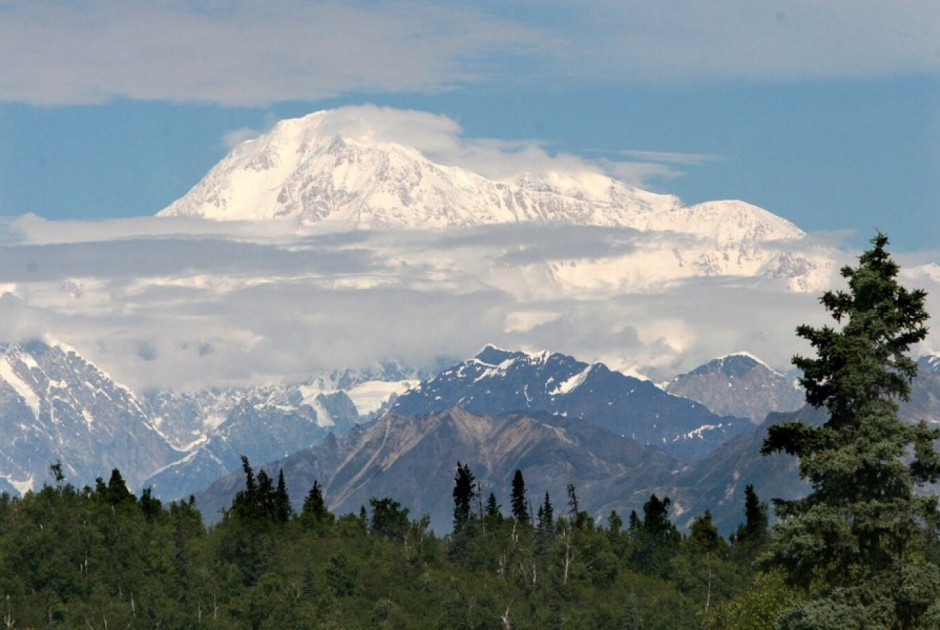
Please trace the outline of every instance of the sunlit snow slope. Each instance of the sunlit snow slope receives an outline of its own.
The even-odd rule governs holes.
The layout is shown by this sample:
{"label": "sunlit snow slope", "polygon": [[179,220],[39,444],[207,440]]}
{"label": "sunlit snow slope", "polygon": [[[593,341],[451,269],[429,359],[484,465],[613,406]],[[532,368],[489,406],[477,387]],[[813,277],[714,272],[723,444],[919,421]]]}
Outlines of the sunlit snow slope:
{"label": "sunlit snow slope", "polygon": [[348,133],[332,121],[337,109],[279,122],[271,131],[232,150],[189,193],[160,212],[159,216],[186,216],[217,220],[291,220],[300,225],[340,230],[396,228],[432,230],[499,224],[541,224],[629,228],[650,236],[637,254],[589,260],[572,266],[567,259],[549,266],[548,273],[563,285],[591,286],[599,280],[624,285],[625,266],[642,271],[635,277],[639,284],[693,276],[737,275],[787,278],[793,290],[814,290],[820,285],[824,264],[804,254],[794,254],[777,244],[799,242],[805,234],[790,222],[756,206],[740,201],[713,201],[686,207],[677,197],[644,191],[584,166],[574,172],[529,173],[506,181],[497,181],[459,167],[434,163],[414,148],[383,139],[361,124]]}

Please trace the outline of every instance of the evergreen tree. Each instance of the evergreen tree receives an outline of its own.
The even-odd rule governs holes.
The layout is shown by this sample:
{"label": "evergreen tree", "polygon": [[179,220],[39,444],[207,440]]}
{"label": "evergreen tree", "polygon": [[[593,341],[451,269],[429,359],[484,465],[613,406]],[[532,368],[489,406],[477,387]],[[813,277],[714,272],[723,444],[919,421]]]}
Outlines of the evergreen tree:
{"label": "evergreen tree", "polygon": [[60,485],[64,481],[65,477],[62,466],[61,460],[57,459],[54,463],[49,466],[49,472],[53,477],[56,485]]}
{"label": "evergreen tree", "polygon": [[725,542],[721,537],[716,528],[713,522],[711,511],[707,509],[702,516],[694,518],[690,526],[690,531],[688,541],[689,546],[694,553],[708,553],[720,550],[725,547]]}
{"label": "evergreen tree", "polygon": [[456,534],[460,532],[464,526],[472,517],[471,506],[475,491],[475,479],[473,474],[467,464],[461,464],[458,460],[455,478],[455,485],[452,493],[454,502],[453,521],[453,532]]}
{"label": "evergreen tree", "polygon": [[330,513],[326,505],[322,487],[315,479],[304,501],[302,511],[302,515],[307,515],[318,521],[322,520]]}
{"label": "evergreen tree", "polygon": [[765,542],[769,537],[767,507],[759,499],[753,485],[747,484],[745,490],[745,522],[739,526],[734,535],[734,541],[735,545],[759,546]]}
{"label": "evergreen tree", "polygon": [[669,518],[668,511],[671,500],[667,497],[659,499],[654,493],[643,506],[644,518],[641,523],[638,517],[634,520],[635,512],[631,514],[631,534],[633,538],[631,557],[631,563],[638,570],[654,577],[666,578],[670,572],[670,561],[677,551],[682,538],[680,533]]}
{"label": "evergreen tree", "polygon": [[259,517],[273,520],[275,512],[275,495],[274,484],[271,478],[265,470],[261,469],[257,475],[257,490],[256,499],[254,507],[254,514]]}
{"label": "evergreen tree", "polygon": [[822,598],[788,612],[782,624],[827,627],[827,619],[848,625],[861,618],[870,626],[919,627],[932,604],[931,616],[939,613],[934,602],[940,579],[938,568],[914,559],[917,543],[924,538],[923,527],[937,521],[937,499],[933,496],[915,496],[913,487],[940,477],[940,458],[932,445],[940,433],[923,422],[907,425],[898,418],[899,401],[907,400],[917,364],[906,355],[910,346],[926,338],[925,292],[907,290],[896,282],[899,268],[885,249],[889,239],[878,233],[856,267],[846,266],[841,273],[848,283],[848,291],[826,292],[820,302],[842,328],[799,326],[796,333],[815,348],[817,358],[794,356],[793,363],[800,369],[808,403],[828,410],[828,420],[820,427],[791,422],[771,427],[761,452],[783,451],[798,456],[801,476],[809,481],[813,491],[804,499],[775,502],[781,521],[775,529],[768,562],[783,568],[790,582],[801,586],[826,585]]}
{"label": "evergreen tree", "polygon": [[553,506],[550,500],[549,492],[546,491],[544,499],[538,510],[538,519],[537,526],[540,531],[550,531],[554,526],[554,519]]}
{"label": "evergreen tree", "polygon": [[536,551],[541,554],[546,553],[555,536],[554,521],[554,512],[548,491],[546,491],[543,502],[539,507],[537,513],[536,540],[535,541]]}
{"label": "evergreen tree", "polygon": [[139,505],[144,516],[151,521],[158,519],[164,515],[162,504],[160,500],[152,496],[151,487],[143,489],[139,502]]}
{"label": "evergreen tree", "polygon": [[112,505],[116,505],[123,502],[128,501],[132,502],[135,501],[135,497],[128,489],[119,470],[115,467],[112,471],[105,493],[105,500]]}
{"label": "evergreen tree", "polygon": [[501,518],[501,505],[498,504],[494,493],[491,491],[488,497],[485,508],[485,516],[492,518]]}
{"label": "evergreen tree", "polygon": [[576,489],[573,483],[568,483],[567,488],[569,514],[572,519],[577,519],[577,517],[580,512],[580,507],[576,492]]}
{"label": "evergreen tree", "polygon": [[254,473],[247,456],[242,455],[241,459],[243,471],[245,475],[245,489],[237,492],[234,498],[230,509],[225,513],[226,517],[233,517],[244,522],[256,518],[257,492]]}
{"label": "evergreen tree", "polygon": [[290,519],[293,511],[287,491],[283,471],[280,469],[279,473],[277,485],[274,496],[274,520],[279,523],[287,523]]}
{"label": "evergreen tree", "polygon": [[408,517],[409,509],[401,507],[400,503],[390,498],[377,499],[373,497],[370,501],[372,512],[370,527],[370,534],[396,540],[403,540],[408,529],[409,523]]}
{"label": "evergreen tree", "polygon": [[530,518],[528,508],[528,504],[524,479],[521,470],[516,469],[513,477],[511,489],[511,509],[513,518],[522,523],[528,523]]}

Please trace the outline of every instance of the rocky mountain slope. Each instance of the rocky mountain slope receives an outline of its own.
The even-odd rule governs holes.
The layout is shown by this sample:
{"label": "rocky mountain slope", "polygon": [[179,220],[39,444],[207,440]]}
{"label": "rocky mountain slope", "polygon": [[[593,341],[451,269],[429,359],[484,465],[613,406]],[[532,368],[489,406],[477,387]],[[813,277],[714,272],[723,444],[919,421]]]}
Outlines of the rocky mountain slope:
{"label": "rocky mountain slope", "polygon": [[[512,478],[516,468],[523,470],[529,499],[537,506],[547,490],[560,510],[564,508],[567,483],[575,483],[581,504],[593,511],[600,506],[622,512],[639,507],[648,497],[643,489],[661,485],[678,463],[660,450],[646,447],[587,422],[540,413],[523,413],[498,416],[477,415],[456,408],[419,417],[389,414],[369,426],[357,427],[345,436],[299,452],[287,458],[262,467],[274,475],[283,470],[293,505],[298,509],[315,478],[323,486],[330,509],[339,514],[357,511],[373,497],[391,497],[410,509],[414,517],[430,514],[433,528],[439,532],[450,531],[453,509],[452,494],[454,472],[457,460],[470,465],[486,497],[492,491],[503,506],[508,506]],[[222,479],[197,495],[197,504],[208,520],[218,519],[222,508],[228,507],[235,492],[243,488],[244,476],[237,472]],[[632,494],[617,494],[619,488],[629,485],[639,489]]]}
{"label": "rocky mountain slope", "polygon": [[[359,419],[356,407],[344,392],[318,392],[305,401],[298,386],[288,388],[265,388],[267,396],[261,397],[258,391],[249,391],[240,395],[228,395],[216,400],[209,413],[196,411],[192,418],[203,421],[203,430],[196,444],[191,446],[186,456],[158,470],[147,478],[144,485],[151,487],[155,495],[165,499],[183,498],[230,472],[241,468],[241,455],[262,461],[284,457],[297,450],[319,443],[331,430],[342,434]],[[181,409],[191,411],[191,402],[201,396],[163,394],[159,396],[162,424],[174,424],[166,420],[166,416]]]}
{"label": "rocky mountain slope", "polygon": [[804,403],[804,393],[795,378],[775,372],[758,359],[746,354],[733,354],[713,360],[687,373],[678,376],[664,386],[669,393],[700,402],[716,413],[749,418],[756,424],[762,423],[768,413],[798,410]]}
{"label": "rocky mountain slope", "polygon": [[750,429],[750,423],[742,418],[716,415],[702,404],[667,393],[652,383],[612,371],[601,363],[587,364],[562,354],[545,352],[535,355],[487,346],[479,354],[444,371],[400,396],[391,408],[391,412],[404,416],[434,414],[457,405],[475,414],[500,415],[512,412],[545,412],[564,417],[590,422],[646,445],[657,446],[677,458],[700,458],[735,435]]}
{"label": "rocky mountain slope", "polygon": [[[430,513],[439,531],[449,530],[453,471],[457,460],[470,464],[486,492],[493,491],[505,507],[512,473],[517,467],[524,472],[530,495],[548,490],[558,506],[568,481],[576,485],[582,504],[595,518],[602,519],[614,509],[623,515],[640,508],[652,492],[673,499],[671,517],[680,527],[687,528],[693,518],[711,509],[716,525],[727,536],[743,519],[745,485],[753,484],[761,500],[798,497],[808,490],[799,478],[796,458],[780,453],[765,457],[759,453],[769,425],[792,420],[814,424],[825,422],[825,411],[806,406],[791,412],[771,412],[761,424],[728,440],[702,458],[687,463],[580,419],[537,412],[506,413],[501,415],[475,414],[455,407],[417,416],[388,415],[370,426],[353,428],[343,439],[328,438],[323,444],[264,466],[272,474],[283,468],[295,507],[301,506],[304,494],[315,478],[324,485],[331,508],[338,513],[355,512],[372,497],[393,496],[415,515]],[[911,422],[924,416],[940,424],[940,381],[932,367],[939,361],[924,357],[920,374],[914,382],[911,401],[901,406],[901,416]],[[245,481],[237,472],[209,487],[196,497],[208,518],[216,518]],[[447,391],[439,387],[431,400]],[[491,388],[490,392],[500,399],[500,390]],[[755,390],[741,389],[745,396]]]}

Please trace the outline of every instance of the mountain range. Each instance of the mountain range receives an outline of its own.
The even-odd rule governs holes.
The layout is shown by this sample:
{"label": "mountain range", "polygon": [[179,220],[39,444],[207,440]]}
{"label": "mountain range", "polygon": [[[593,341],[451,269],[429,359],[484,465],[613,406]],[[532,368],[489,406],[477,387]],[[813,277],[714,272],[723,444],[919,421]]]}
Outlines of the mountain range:
{"label": "mountain range", "polygon": [[391,412],[404,416],[435,414],[453,407],[460,407],[474,414],[498,416],[513,412],[545,412],[558,416],[584,420],[645,445],[655,445],[674,456],[684,459],[700,458],[733,436],[750,429],[747,419],[716,415],[700,403],[669,394],[650,382],[616,372],[599,363],[587,364],[565,355],[547,352],[531,354],[488,346],[475,356],[444,371],[400,396],[391,407]]}
{"label": "mountain range", "polygon": [[715,413],[746,417],[756,424],[760,424],[770,412],[798,410],[804,403],[804,394],[795,376],[778,373],[756,358],[745,353],[739,353],[715,359],[687,373],[678,376],[663,386],[667,392],[697,401],[705,405]]}
{"label": "mountain range", "polygon": [[19,346],[6,346],[0,364],[0,414],[10,446],[0,450],[0,478],[20,493],[48,481],[48,465],[59,460],[70,483],[89,484],[116,466],[134,488],[151,487],[156,495],[172,500],[196,491],[239,467],[242,454],[257,462],[276,460],[334,434],[340,436],[370,416],[360,413],[350,394],[376,418],[379,413],[397,417],[431,416],[456,406],[475,414],[499,418],[513,412],[547,415],[602,427],[644,445],[656,445],[674,458],[699,458],[751,426],[747,419],[716,416],[700,403],[669,394],[652,383],[609,370],[604,364],[586,364],[566,355],[545,352],[534,354],[487,347],[475,356],[420,381],[402,378],[418,376],[396,364],[365,373],[345,371],[302,383],[191,392],[153,391],[140,396],[120,385],[72,349],[60,344],[35,341]]}
{"label": "mountain range", "polygon": [[36,340],[20,345],[4,345],[0,351],[0,433],[5,437],[0,449],[0,489],[21,493],[51,481],[49,466],[58,461],[68,482],[78,486],[89,484],[118,467],[131,488],[153,487],[154,493],[169,500],[184,497],[239,466],[242,453],[260,461],[284,457],[299,448],[317,443],[332,431],[344,431],[363,418],[347,391],[359,401],[366,417],[413,380],[384,381],[380,379],[418,376],[396,365],[358,373],[346,369],[302,383],[188,392],[159,391],[138,395],[122,385],[66,344]]}
{"label": "mountain range", "polygon": [[149,472],[182,455],[157,429],[145,407],[131,391],[115,383],[108,375],[67,346],[34,341],[23,345],[4,345],[0,351],[0,435],[4,436],[0,450],[0,476],[22,493],[50,481],[49,466],[59,460],[66,478],[93,484],[95,477],[106,477],[112,468],[119,468],[129,484],[138,488]]}
{"label": "mountain range", "polygon": [[[35,341],[19,346],[5,346],[0,361],[0,417],[9,446],[0,449],[0,490],[22,492],[50,481],[48,465],[59,460],[68,481],[79,486],[118,467],[133,488],[152,487],[156,495],[169,499],[196,493],[208,519],[214,519],[240,485],[240,455],[272,471],[284,468],[296,506],[315,478],[322,482],[333,510],[354,510],[374,496],[393,496],[416,514],[428,513],[443,532],[449,524],[451,469],[458,460],[471,464],[483,488],[505,502],[514,469],[524,470],[532,494],[548,491],[560,501],[567,483],[575,483],[584,506],[597,518],[638,508],[653,491],[673,498],[673,516],[681,526],[708,507],[723,531],[730,531],[740,519],[744,484],[753,483],[762,497],[793,497],[804,491],[791,458],[781,455],[763,459],[758,452],[768,424],[790,416],[820,423],[821,413],[807,408],[784,415],[774,411],[756,428],[748,418],[715,416],[703,403],[670,394],[651,383],[557,353],[526,353],[489,347],[390,398],[377,420],[362,420],[347,392],[363,384],[391,392],[395,381],[359,381],[353,372],[334,374],[349,390],[326,390],[322,381],[245,390],[188,393],[152,392],[140,398],[65,345]],[[721,402],[723,395],[738,402],[738,411],[772,406],[793,386],[792,378],[774,373],[752,356],[732,354],[673,379],[666,387],[692,383],[700,399]],[[902,417],[911,420],[940,418],[940,360],[923,356],[910,401],[901,407]],[[390,376],[414,375],[399,367],[391,367]],[[358,378],[381,376],[375,371]]]}
{"label": "mountain range", "polygon": [[[612,509],[622,514],[639,511],[652,493],[672,498],[671,518],[683,529],[708,508],[721,532],[728,535],[743,519],[744,487],[752,483],[761,499],[794,498],[806,492],[808,486],[799,479],[796,459],[785,454],[759,455],[769,425],[792,420],[819,425],[826,419],[825,412],[805,405],[794,411],[769,413],[757,427],[747,421],[747,428],[696,459],[678,459],[659,446],[641,442],[598,423],[596,417],[554,413],[539,409],[509,411],[520,387],[526,401],[530,385],[545,385],[536,366],[556,362],[570,365],[576,375],[588,368],[565,356],[529,355],[487,348],[480,355],[447,370],[399,398],[391,412],[371,424],[357,426],[345,436],[296,453],[287,458],[258,465],[273,474],[283,469],[294,504],[298,506],[315,479],[325,488],[328,505],[338,513],[355,512],[372,497],[392,496],[417,515],[428,513],[439,532],[450,527],[452,477],[458,460],[471,466],[485,496],[491,490],[505,506],[514,469],[522,469],[532,498],[548,491],[558,505],[569,482],[575,485],[582,506],[596,519],[606,518]],[[751,356],[735,355],[715,360],[693,371],[697,390],[713,398],[727,388],[729,375],[755,370],[765,383],[765,366]],[[901,407],[901,416],[910,422],[926,416],[940,424],[940,381],[927,369],[914,382],[912,400]],[[197,503],[209,520],[216,519],[245,481],[238,471],[223,478],[197,495]],[[742,388],[739,397],[778,396],[775,388]],[[489,413],[473,403],[480,394],[493,394],[489,407],[500,411]],[[936,364],[935,358],[924,358],[921,364]],[[528,372],[529,381],[520,380],[519,373]],[[793,380],[777,374],[791,388]],[[686,381],[690,374],[678,377],[675,382]],[[456,406],[447,406],[458,395]]]}

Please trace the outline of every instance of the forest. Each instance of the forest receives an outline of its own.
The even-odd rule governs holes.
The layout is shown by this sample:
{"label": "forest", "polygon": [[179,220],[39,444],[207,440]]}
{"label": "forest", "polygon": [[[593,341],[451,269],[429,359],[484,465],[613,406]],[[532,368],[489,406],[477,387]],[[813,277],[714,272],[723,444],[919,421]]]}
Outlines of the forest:
{"label": "forest", "polygon": [[563,504],[556,507],[546,494],[533,515],[520,470],[511,489],[511,508],[505,511],[492,495],[481,501],[468,465],[458,464],[455,475],[454,532],[440,538],[392,498],[375,498],[357,514],[332,515],[316,482],[295,514],[280,475],[276,483],[263,469],[256,474],[245,459],[245,485],[219,524],[207,529],[190,501],[164,505],[145,490],[138,498],[128,491],[118,470],[109,479],[79,490],[60,480],[22,498],[0,498],[0,586],[4,627],[145,628],[642,628],[727,627],[728,615],[756,628],[800,594],[776,573],[757,574],[754,561],[768,543],[767,510],[749,488],[746,521],[729,542],[719,536],[707,513],[696,519],[688,535],[682,535],[668,519],[669,499],[650,496],[640,515],[608,515],[609,527],[599,527],[579,506],[574,486]]}

